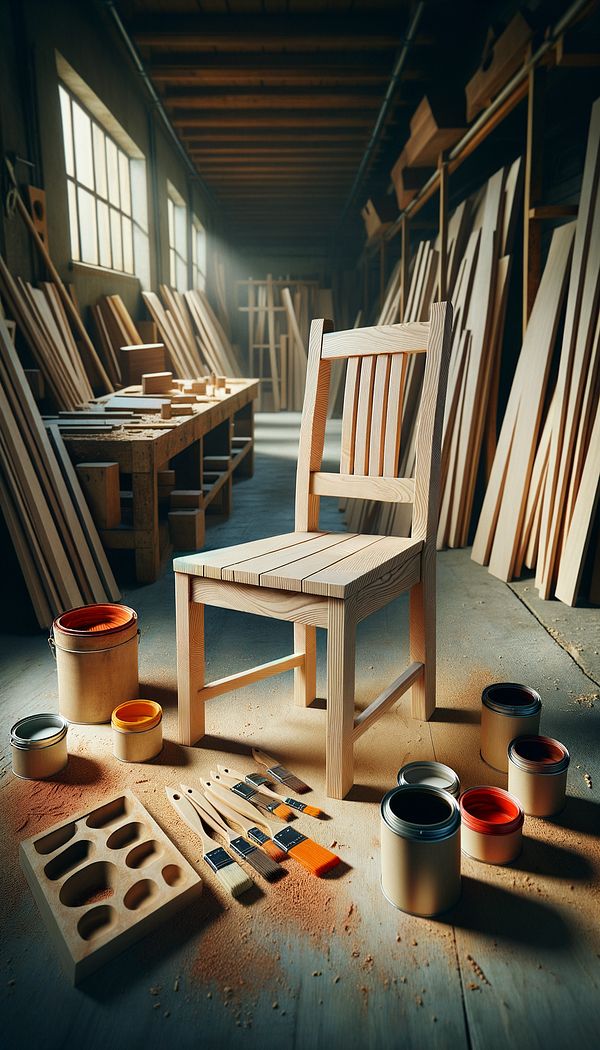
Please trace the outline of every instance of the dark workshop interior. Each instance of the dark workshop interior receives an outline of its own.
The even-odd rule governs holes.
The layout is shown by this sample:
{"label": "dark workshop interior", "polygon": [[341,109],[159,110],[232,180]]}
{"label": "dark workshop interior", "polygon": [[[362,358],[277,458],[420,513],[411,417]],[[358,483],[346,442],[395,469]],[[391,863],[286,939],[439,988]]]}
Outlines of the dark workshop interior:
{"label": "dark workshop interior", "polygon": [[2,926],[0,976],[4,1047],[15,1050],[188,1047],[377,1050],[542,1050],[597,1045],[600,1019],[600,11],[598,0],[103,0],[0,0],[0,535],[3,583],[0,616]]}

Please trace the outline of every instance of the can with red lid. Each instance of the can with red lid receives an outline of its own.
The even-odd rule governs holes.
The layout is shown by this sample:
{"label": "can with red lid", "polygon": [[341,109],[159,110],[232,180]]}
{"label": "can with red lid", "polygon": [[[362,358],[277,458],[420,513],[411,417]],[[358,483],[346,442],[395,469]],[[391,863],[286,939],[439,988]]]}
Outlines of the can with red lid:
{"label": "can with red lid", "polygon": [[475,859],[486,863],[505,864],[515,859],[521,851],[524,814],[518,799],[501,788],[485,786],[477,786],[464,791],[460,799],[460,806],[462,821],[462,852]]}

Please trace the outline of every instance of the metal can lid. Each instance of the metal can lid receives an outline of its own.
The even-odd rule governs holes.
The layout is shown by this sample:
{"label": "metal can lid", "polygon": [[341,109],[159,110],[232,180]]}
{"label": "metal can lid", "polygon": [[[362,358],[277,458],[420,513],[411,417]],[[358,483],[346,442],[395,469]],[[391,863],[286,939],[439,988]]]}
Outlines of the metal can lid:
{"label": "metal can lid", "polygon": [[497,683],[487,686],[482,692],[482,704],[490,710],[500,714],[513,717],[534,715],[540,711],[542,704],[540,695],[532,688],[521,684],[508,682],[504,683]]}
{"label": "metal can lid", "polygon": [[508,750],[509,761],[519,768],[527,772],[543,774],[559,774],[568,768],[570,760],[569,752],[563,744],[552,738],[535,735],[524,735],[514,739],[510,744]]}
{"label": "metal can lid", "polygon": [[111,720],[113,728],[123,731],[137,733],[147,731],[159,724],[162,718],[162,708],[156,701],[141,699],[137,699],[122,702],[113,710]]}
{"label": "metal can lid", "polygon": [[449,793],[430,786],[414,785],[401,785],[387,792],[381,802],[381,815],[383,820],[392,831],[405,838],[417,841],[437,841],[451,837],[459,827],[461,820],[460,810],[456,799]]}
{"label": "metal can lid", "polygon": [[460,791],[460,780],[455,771],[445,764],[435,761],[415,761],[405,765],[398,771],[397,781],[398,785],[416,785],[433,787],[445,791],[458,798]]}
{"label": "metal can lid", "polygon": [[502,788],[487,786],[477,786],[466,790],[460,797],[460,808],[464,826],[473,831],[492,836],[508,835],[521,828],[524,821],[524,813],[519,800]]}
{"label": "metal can lid", "polygon": [[11,729],[10,742],[12,746],[26,750],[38,750],[56,744],[67,735],[68,723],[60,714],[48,713],[40,713],[33,715],[26,716],[15,723]]}

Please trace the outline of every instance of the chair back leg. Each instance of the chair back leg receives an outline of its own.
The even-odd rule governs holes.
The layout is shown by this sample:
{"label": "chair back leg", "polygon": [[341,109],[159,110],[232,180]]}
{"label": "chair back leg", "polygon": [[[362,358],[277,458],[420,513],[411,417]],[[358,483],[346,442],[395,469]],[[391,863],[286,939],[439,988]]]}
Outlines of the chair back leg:
{"label": "chair back leg", "polygon": [[436,707],[436,572],[435,549],[429,558],[423,553],[421,582],[413,586],[410,591],[409,608],[410,660],[424,663],[423,672],[412,686],[411,711],[413,718],[424,720],[430,719]]}
{"label": "chair back leg", "polygon": [[205,678],[204,639],[204,606],[190,600],[192,578],[186,574],[175,572],[176,607],[177,671],[178,706],[178,739],[181,744],[192,745],[205,734],[205,720],[204,703],[198,699],[198,691],[204,686]]}
{"label": "chair back leg", "polygon": [[352,611],[344,601],[339,599],[329,599],[329,609],[327,666],[328,674],[326,736],[326,792],[329,797],[341,799],[350,791],[354,782],[353,742],[355,678],[355,652],[356,622]]}
{"label": "chair back leg", "polygon": [[304,707],[309,706],[316,697],[316,628],[299,623],[294,623],[294,653],[299,654],[304,654],[304,664],[294,669],[294,701],[296,705]]}

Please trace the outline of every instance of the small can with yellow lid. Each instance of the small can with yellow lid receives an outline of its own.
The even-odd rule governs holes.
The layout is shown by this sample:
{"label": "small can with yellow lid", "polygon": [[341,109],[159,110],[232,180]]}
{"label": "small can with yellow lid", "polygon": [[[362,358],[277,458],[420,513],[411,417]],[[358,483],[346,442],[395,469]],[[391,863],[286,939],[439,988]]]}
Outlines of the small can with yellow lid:
{"label": "small can with yellow lid", "polygon": [[143,699],[135,699],[120,704],[113,710],[111,719],[113,743],[113,752],[116,758],[125,762],[146,762],[157,756],[162,749],[162,708],[157,702]]}

